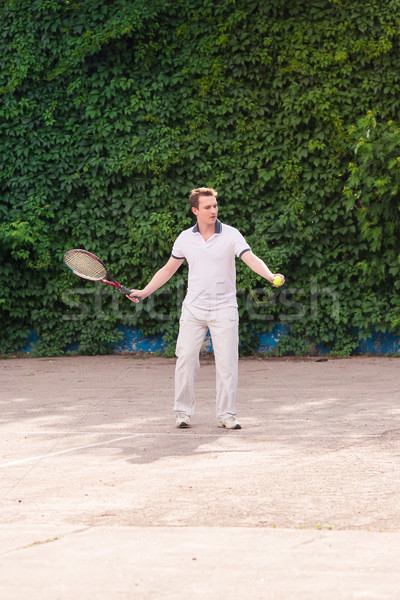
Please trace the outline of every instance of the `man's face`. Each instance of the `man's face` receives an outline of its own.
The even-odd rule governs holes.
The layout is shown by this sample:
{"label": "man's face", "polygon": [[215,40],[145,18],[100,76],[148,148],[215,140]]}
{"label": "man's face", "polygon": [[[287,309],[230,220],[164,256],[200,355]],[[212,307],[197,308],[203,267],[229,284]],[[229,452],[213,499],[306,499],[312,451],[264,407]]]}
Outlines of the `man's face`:
{"label": "man's face", "polygon": [[195,214],[199,222],[205,225],[210,225],[216,222],[217,217],[218,213],[218,204],[216,198],[213,196],[199,196],[199,204],[198,208],[192,208],[193,213]]}

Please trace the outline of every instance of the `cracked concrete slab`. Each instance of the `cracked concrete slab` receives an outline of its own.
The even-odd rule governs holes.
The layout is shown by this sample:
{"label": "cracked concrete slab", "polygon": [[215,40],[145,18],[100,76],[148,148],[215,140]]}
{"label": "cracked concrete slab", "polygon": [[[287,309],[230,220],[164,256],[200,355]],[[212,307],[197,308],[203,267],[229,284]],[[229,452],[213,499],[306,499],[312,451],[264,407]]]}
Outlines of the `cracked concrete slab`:
{"label": "cracked concrete slab", "polygon": [[215,427],[215,367],[211,357],[203,359],[196,386],[197,410],[191,430],[176,430],[172,408],[174,360],[160,357],[106,356],[41,359],[14,359],[0,361],[1,400],[0,431],[1,449],[0,564],[2,596],[6,599],[68,598],[79,593],[79,598],[226,598],[228,588],[230,598],[325,598],[398,598],[400,587],[398,563],[400,539],[400,383],[398,358],[365,357],[318,362],[314,359],[241,359],[237,409],[243,429],[232,432]]}

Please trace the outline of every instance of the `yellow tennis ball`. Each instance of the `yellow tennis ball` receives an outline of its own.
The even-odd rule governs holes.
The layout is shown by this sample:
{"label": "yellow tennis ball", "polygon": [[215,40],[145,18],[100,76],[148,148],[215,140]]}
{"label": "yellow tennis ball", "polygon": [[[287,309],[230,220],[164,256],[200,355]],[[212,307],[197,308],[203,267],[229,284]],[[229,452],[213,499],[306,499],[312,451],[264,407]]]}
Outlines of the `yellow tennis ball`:
{"label": "yellow tennis ball", "polygon": [[280,286],[282,285],[282,277],[278,276],[276,276],[275,278],[274,276],[273,283],[274,285],[279,287]]}

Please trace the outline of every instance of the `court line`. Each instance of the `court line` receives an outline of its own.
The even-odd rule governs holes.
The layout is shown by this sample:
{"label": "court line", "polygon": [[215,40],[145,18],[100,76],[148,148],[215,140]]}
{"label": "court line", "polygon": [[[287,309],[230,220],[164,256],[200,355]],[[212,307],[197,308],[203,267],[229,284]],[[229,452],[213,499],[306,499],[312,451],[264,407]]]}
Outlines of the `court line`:
{"label": "court line", "polygon": [[[102,390],[104,393],[98,396],[93,406],[88,407],[75,422],[75,427],[78,427],[81,422],[89,415],[91,410],[106,400],[108,394],[110,394],[128,375],[133,369],[134,365],[131,365],[124,371],[121,374],[110,388]],[[45,454],[42,458],[36,459],[36,462],[30,461],[35,463],[29,467],[20,477],[17,481],[1,494],[0,501],[6,498],[13,490],[19,486],[21,482],[25,479],[46,456]],[[59,439],[57,439],[52,446],[53,450],[59,443]],[[47,453],[52,455],[52,452]]]}
{"label": "court line", "polygon": [[88,445],[79,446],[67,449],[29,457],[6,463],[0,465],[0,469],[3,468],[19,465],[34,461],[39,461],[43,459],[48,458],[81,450],[106,445],[120,441],[137,437],[141,434],[133,434],[131,435],[125,436],[109,440]]}
{"label": "court line", "polygon": [[[141,437],[181,437],[190,433],[176,433],[144,432],[142,433],[131,434],[101,442],[78,446],[58,451],[50,452],[0,464],[0,469],[12,467],[57,456],[71,453],[86,449],[107,445],[121,441]],[[271,442],[284,438],[312,438],[316,436],[312,434],[304,434],[294,435],[291,432],[266,436]],[[364,438],[379,437],[382,434],[353,434],[346,439],[360,440]],[[215,439],[216,434],[197,433],[192,432],[197,438],[211,438]],[[254,436],[244,433],[234,433],[234,438],[250,438]],[[43,433],[37,432],[14,432],[14,434],[26,435],[31,434],[43,435]],[[110,435],[109,433],[95,432],[80,432],[81,434],[100,435]],[[60,436],[69,435],[77,435],[77,432],[63,432]],[[343,439],[343,434],[331,434],[331,437],[336,438]],[[257,435],[257,439],[262,439],[262,436]],[[46,432],[49,436],[55,433]]]}

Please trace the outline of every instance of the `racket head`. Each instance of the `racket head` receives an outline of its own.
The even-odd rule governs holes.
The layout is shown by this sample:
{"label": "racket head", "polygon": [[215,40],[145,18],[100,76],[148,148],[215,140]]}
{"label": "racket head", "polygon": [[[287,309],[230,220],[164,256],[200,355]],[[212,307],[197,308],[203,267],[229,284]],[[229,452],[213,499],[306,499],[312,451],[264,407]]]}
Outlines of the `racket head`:
{"label": "racket head", "polygon": [[103,279],[108,276],[108,272],[103,262],[95,255],[82,249],[73,249],[65,252],[63,259],[64,264],[76,275],[82,278],[93,281],[98,281]]}

